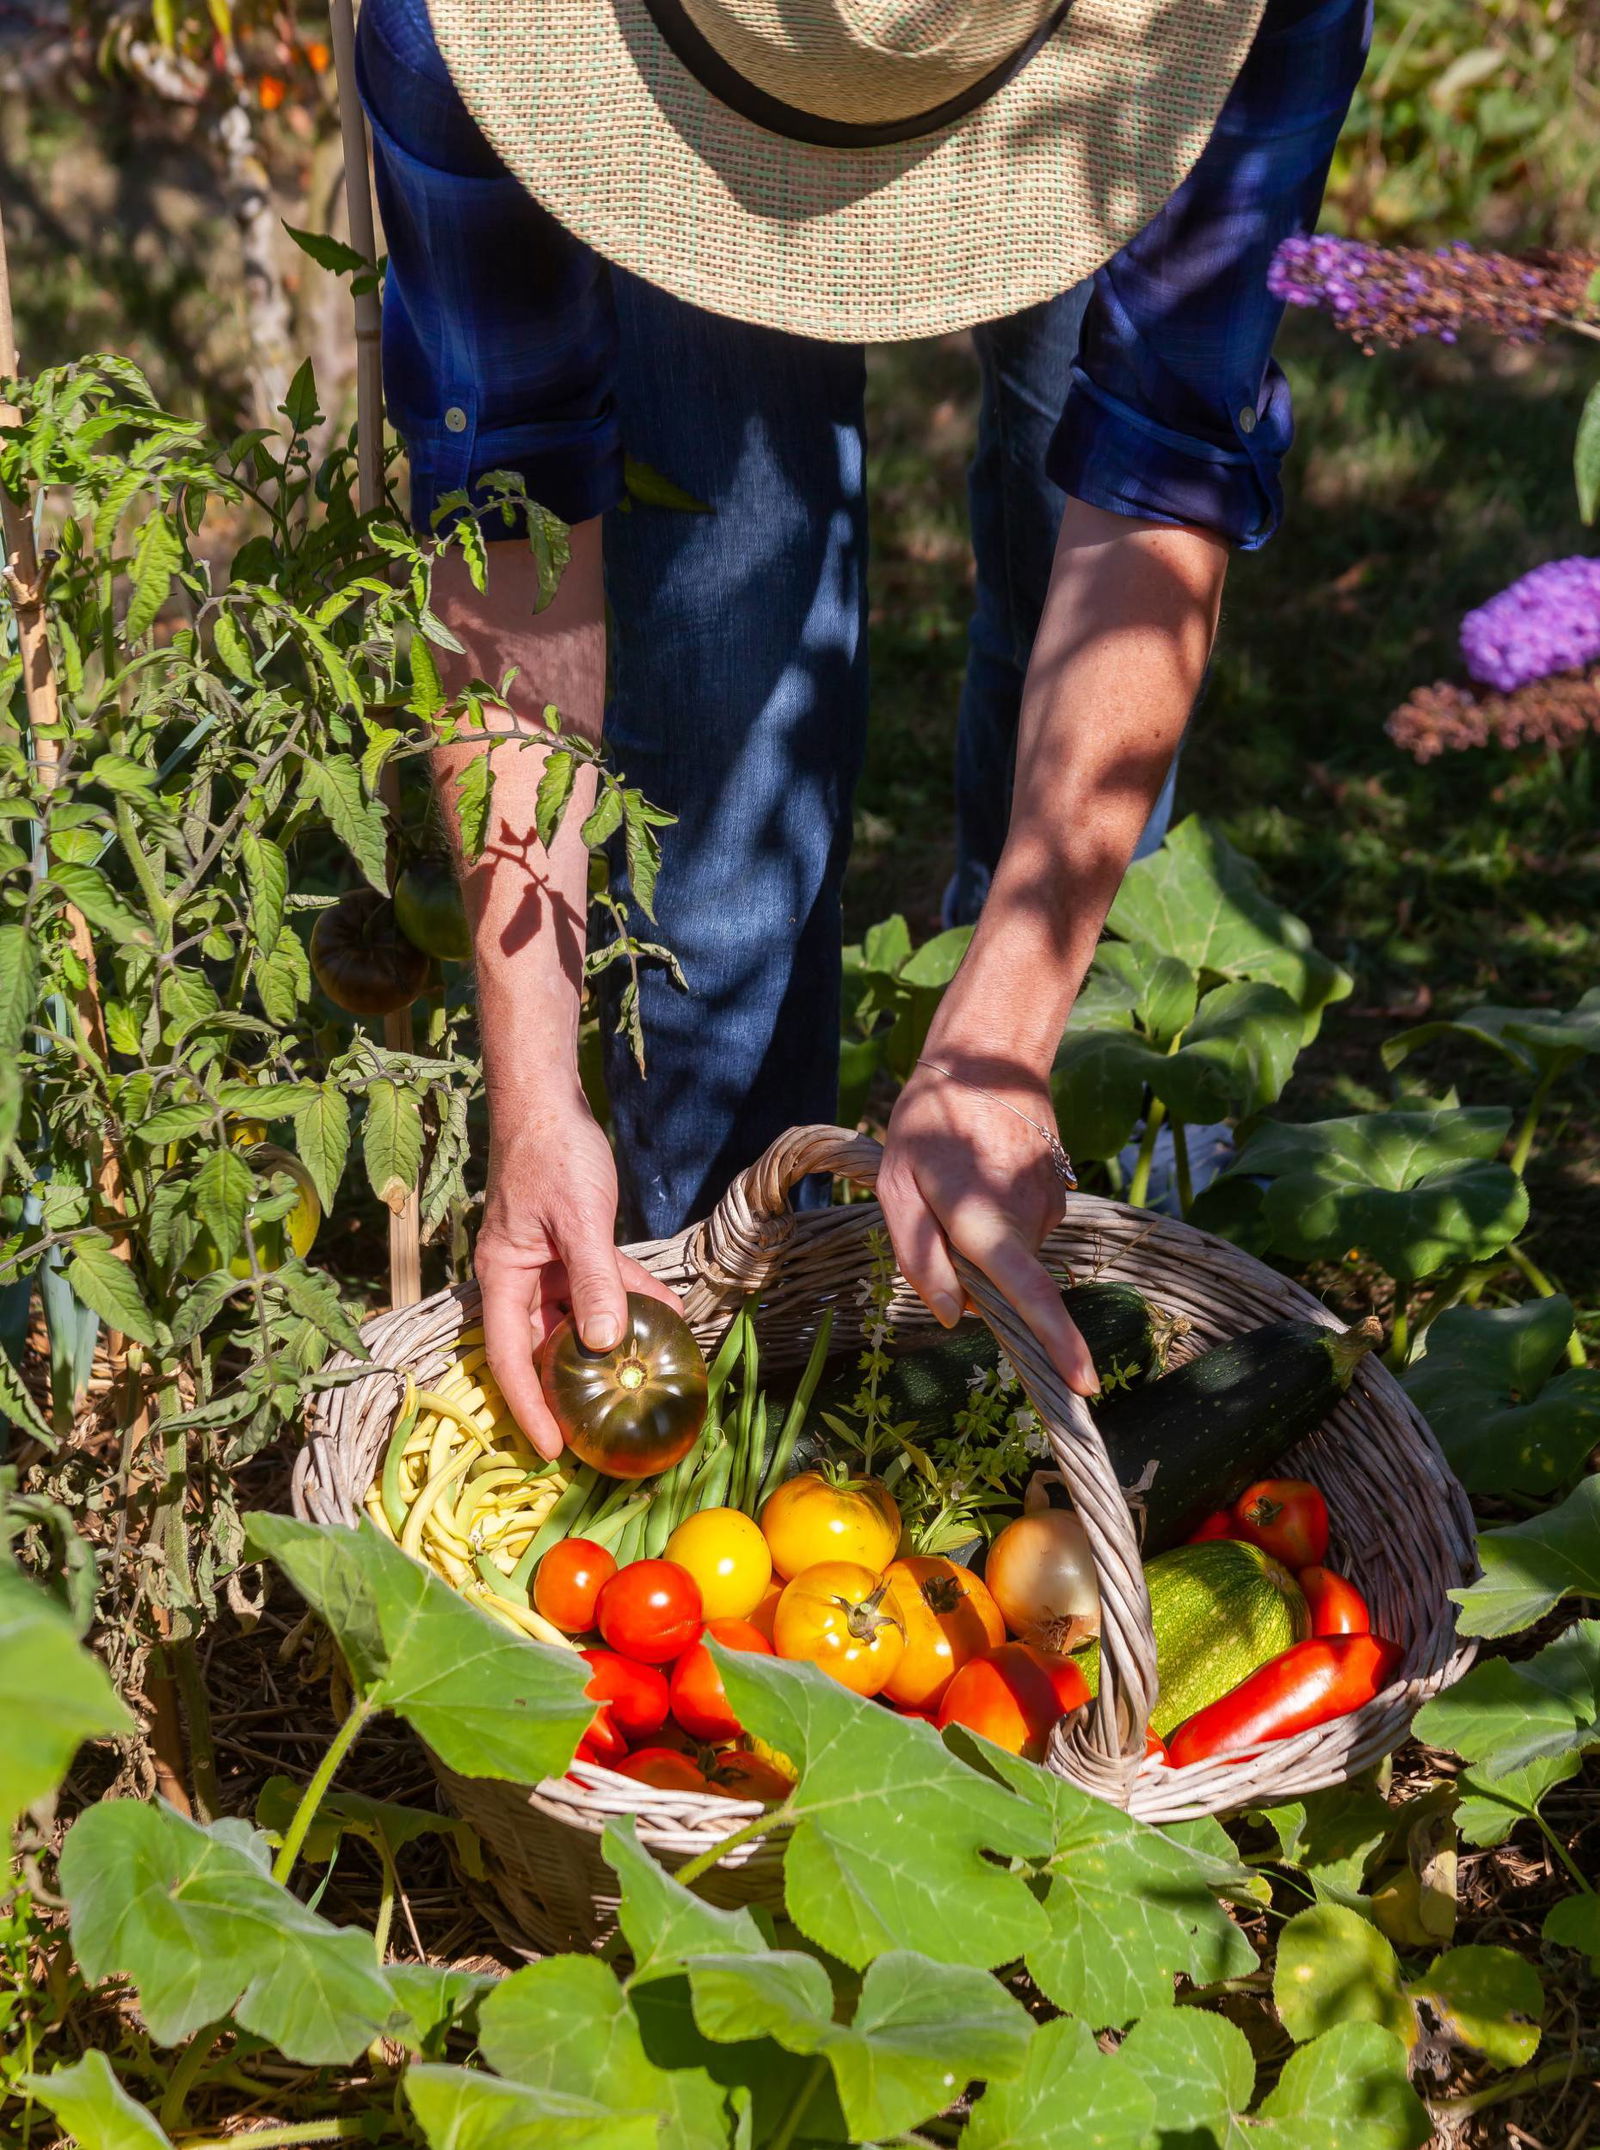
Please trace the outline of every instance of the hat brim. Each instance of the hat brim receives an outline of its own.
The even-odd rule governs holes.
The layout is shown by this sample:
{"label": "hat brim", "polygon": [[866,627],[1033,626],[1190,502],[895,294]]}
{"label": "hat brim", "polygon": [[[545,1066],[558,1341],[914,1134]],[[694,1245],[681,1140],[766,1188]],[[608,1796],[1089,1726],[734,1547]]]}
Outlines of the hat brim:
{"label": "hat brim", "polygon": [[1248,51],[1265,0],[1075,0],[1060,28],[998,94],[968,117],[921,141],[870,150],[823,149],[778,136],[739,116],[704,89],[668,48],[642,0],[428,0],[436,38],[465,104],[506,166],[568,229],[611,261],[705,309],[785,331],[835,341],[884,341],[947,332],[1051,298],[1094,270],[1149,221],[1194,166]]}

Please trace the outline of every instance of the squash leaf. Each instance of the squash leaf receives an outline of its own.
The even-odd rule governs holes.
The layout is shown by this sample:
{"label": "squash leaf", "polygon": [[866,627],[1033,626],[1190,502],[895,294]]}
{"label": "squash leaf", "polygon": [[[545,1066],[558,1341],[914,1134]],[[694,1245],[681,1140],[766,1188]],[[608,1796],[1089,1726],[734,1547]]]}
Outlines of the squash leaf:
{"label": "squash leaf", "polygon": [[1600,987],[1589,989],[1570,1011],[1519,1008],[1488,1004],[1472,1007],[1456,1019],[1431,1021],[1399,1033],[1384,1042],[1381,1055],[1386,1068],[1393,1070],[1418,1048],[1441,1041],[1481,1046],[1501,1056],[1533,1080],[1554,1081],[1588,1055],[1600,1050]]}
{"label": "squash leaf", "polygon": [[1502,1657],[1479,1662],[1451,1689],[1427,1702],[1415,1721],[1416,1735],[1431,1744],[1456,1750],[1480,1778],[1492,1779],[1525,1769],[1540,1760],[1581,1753],[1600,1742],[1600,1619],[1577,1623],[1531,1658],[1514,1663]]}
{"label": "squash leaf", "polygon": [[25,1577],[7,1556],[0,1552],[0,1829],[7,1829],[21,1812],[55,1792],[83,1740],[124,1734],[133,1724],[99,1661],[80,1645],[71,1617],[61,1605]]}
{"label": "squash leaf", "polygon": [[1600,1369],[1568,1367],[1558,1374],[1573,1327],[1572,1302],[1558,1295],[1492,1311],[1452,1307],[1426,1330],[1426,1353],[1405,1371],[1402,1384],[1428,1421],[1454,1471],[1469,1492],[1550,1495],[1571,1483],[1600,1439]]}
{"label": "squash leaf", "polygon": [[1155,2140],[1156,2100],[1148,2085],[1112,2055],[1102,2054],[1086,2023],[1064,2016],[1039,2026],[1031,2042],[1021,2074],[1015,2080],[990,2085],[977,2103],[961,2141],[964,2150],[1146,2150]]}
{"label": "squash leaf", "polygon": [[171,2150],[169,2139],[154,2115],[132,2098],[118,2080],[103,2052],[92,2047],[80,2062],[48,2073],[23,2076],[21,2084],[53,2114],[63,2130],[84,2150]]}
{"label": "squash leaf", "polygon": [[1520,1523],[1481,1534],[1477,1545],[1484,1573],[1474,1583],[1449,1593],[1459,1606],[1458,1629],[1467,1634],[1501,1637],[1532,1625],[1566,1595],[1600,1597],[1600,1476],[1589,1476],[1559,1505]]}

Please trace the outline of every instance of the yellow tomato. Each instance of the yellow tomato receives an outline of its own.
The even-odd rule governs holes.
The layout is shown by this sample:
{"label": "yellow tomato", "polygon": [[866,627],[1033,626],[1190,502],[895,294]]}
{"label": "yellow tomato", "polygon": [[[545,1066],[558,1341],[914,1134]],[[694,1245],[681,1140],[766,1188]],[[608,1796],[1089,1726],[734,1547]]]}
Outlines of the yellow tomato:
{"label": "yellow tomato", "polygon": [[882,1692],[895,1704],[923,1712],[936,1706],[955,1673],[971,1658],[1005,1642],[1005,1621],[982,1579],[947,1558],[919,1556],[893,1562],[886,1574],[890,1594],[885,1606],[899,1616],[907,1639],[904,1653]]}
{"label": "yellow tomato", "polygon": [[762,1508],[761,1525],[776,1573],[789,1580],[821,1561],[846,1561],[881,1572],[895,1556],[900,1536],[900,1514],[890,1491],[876,1479],[842,1479],[837,1482],[819,1472],[806,1472],[784,1482]]}
{"label": "yellow tomato", "polygon": [[[286,1216],[264,1224],[254,1222],[253,1204],[247,1225],[259,1268],[267,1273],[280,1267],[291,1254],[304,1259],[315,1240],[323,1212],[309,1172],[295,1155],[277,1146],[263,1143],[249,1149],[248,1160],[258,1175],[257,1199],[267,1198],[271,1176],[286,1173],[298,1188],[298,1201]],[[219,1249],[209,1230],[202,1228],[184,1264],[184,1274],[195,1279],[222,1267]],[[251,1276],[250,1257],[240,1248],[229,1265],[230,1274],[240,1279]]]}
{"label": "yellow tomato", "polygon": [[690,1515],[669,1535],[664,1556],[688,1570],[699,1585],[705,1619],[747,1619],[762,1599],[771,1581],[772,1563],[764,1537],[755,1522],[740,1510],[719,1506]]}
{"label": "yellow tomato", "polygon": [[886,1602],[889,1586],[880,1573],[851,1561],[825,1561],[811,1566],[789,1582],[779,1602],[774,1623],[775,1653],[784,1659],[810,1661],[853,1692],[863,1696],[876,1696],[891,1678],[905,1648],[905,1634],[897,1613]]}

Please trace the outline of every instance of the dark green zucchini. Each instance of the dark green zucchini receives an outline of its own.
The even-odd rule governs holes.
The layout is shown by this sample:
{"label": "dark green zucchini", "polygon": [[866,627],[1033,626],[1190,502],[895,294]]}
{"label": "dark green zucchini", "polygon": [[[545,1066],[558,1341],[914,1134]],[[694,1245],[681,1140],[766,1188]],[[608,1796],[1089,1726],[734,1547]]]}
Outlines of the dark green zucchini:
{"label": "dark green zucchini", "polygon": [[[968,1404],[972,1373],[993,1370],[999,1353],[995,1337],[985,1322],[971,1318],[933,1342],[900,1351],[879,1386],[891,1422],[914,1420],[924,1435],[952,1431],[955,1415]],[[1064,1288],[1062,1302],[1082,1334],[1106,1389],[1118,1393],[1153,1369],[1160,1373],[1174,1324],[1128,1283],[1089,1281]],[[824,1383],[816,1398],[816,1411],[845,1414],[860,1386],[860,1374],[851,1362]]]}
{"label": "dark green zucchini", "polygon": [[1144,1513],[1143,1549],[1147,1555],[1181,1542],[1209,1513],[1228,1504],[1328,1417],[1346,1391],[1358,1362],[1381,1341],[1381,1325],[1371,1317],[1344,1333],[1304,1321],[1281,1321],[1225,1341],[1160,1378],[1096,1403],[1095,1416],[1118,1480]]}

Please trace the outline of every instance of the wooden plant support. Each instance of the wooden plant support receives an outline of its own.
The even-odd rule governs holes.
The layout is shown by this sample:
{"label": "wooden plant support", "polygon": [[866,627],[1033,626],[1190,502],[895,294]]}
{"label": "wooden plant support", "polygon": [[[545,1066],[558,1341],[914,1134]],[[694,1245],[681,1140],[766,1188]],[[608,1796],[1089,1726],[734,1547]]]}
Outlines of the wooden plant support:
{"label": "wooden plant support", "polygon": [[[355,22],[352,0],[330,0],[331,31],[343,151],[347,210],[352,248],[375,270],[378,256],[368,165],[367,132],[355,85]],[[356,365],[358,507],[364,514],[381,504],[383,472],[383,396],[380,341],[381,307],[376,286],[354,293]],[[421,1298],[420,1196],[414,1189],[389,1219],[390,1302],[395,1309],[415,1305]],[[411,1052],[415,1040],[409,1007],[383,1019],[384,1042],[392,1051]],[[383,771],[380,796],[392,816],[399,808],[398,775],[391,763]]]}

